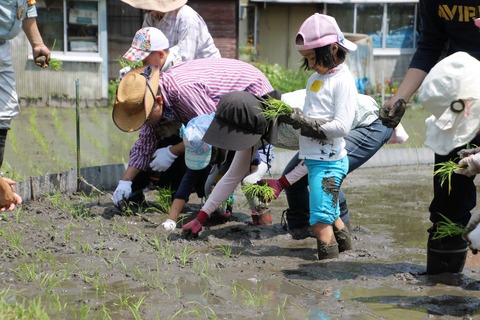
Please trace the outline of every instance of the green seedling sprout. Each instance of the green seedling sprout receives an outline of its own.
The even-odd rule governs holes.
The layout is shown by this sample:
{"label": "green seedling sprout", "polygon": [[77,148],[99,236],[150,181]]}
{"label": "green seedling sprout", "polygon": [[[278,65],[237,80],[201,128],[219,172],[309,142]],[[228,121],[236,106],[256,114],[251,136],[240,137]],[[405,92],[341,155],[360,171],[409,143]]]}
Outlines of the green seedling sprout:
{"label": "green seedling sprout", "polygon": [[162,188],[158,190],[158,194],[155,198],[155,203],[159,208],[162,212],[167,213],[169,212],[172,202],[172,197],[173,191],[169,188]]}
{"label": "green seedling sprout", "polygon": [[270,202],[274,199],[275,195],[275,192],[273,188],[272,188],[267,184],[257,184],[249,183],[251,184],[246,184],[242,186],[242,190],[246,197],[248,202],[252,201],[256,198],[260,201],[266,204]]}
{"label": "green seedling sprout", "polygon": [[280,116],[286,116],[290,115],[293,111],[292,107],[286,103],[280,100],[270,97],[263,101],[264,108],[262,112],[266,120],[272,120],[276,121]]}
{"label": "green seedling sprout", "polygon": [[[53,68],[55,71],[59,71],[62,69],[63,63],[63,62],[55,58],[50,58],[49,62],[49,66]],[[56,39],[55,39],[52,46],[51,51],[53,51],[55,47],[56,41]]]}
{"label": "green seedling sprout", "polygon": [[444,238],[448,236],[452,236],[459,235],[463,234],[465,231],[465,227],[458,223],[455,223],[442,214],[438,213],[443,217],[444,221],[443,221],[436,223],[436,230],[432,238],[434,240]]}
{"label": "green seedling sprout", "polygon": [[441,180],[440,185],[441,187],[447,180],[448,184],[448,193],[450,193],[451,189],[451,179],[452,175],[456,169],[460,169],[461,168],[458,163],[452,160],[449,160],[449,161],[436,164],[437,169],[433,172],[434,176],[439,176]]}

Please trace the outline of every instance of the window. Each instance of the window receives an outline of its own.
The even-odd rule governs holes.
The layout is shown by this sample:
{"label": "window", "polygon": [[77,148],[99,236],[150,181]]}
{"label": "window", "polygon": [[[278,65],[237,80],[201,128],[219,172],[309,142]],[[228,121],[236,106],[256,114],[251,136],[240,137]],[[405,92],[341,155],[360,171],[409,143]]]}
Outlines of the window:
{"label": "window", "polygon": [[98,37],[101,33],[99,28],[101,20],[101,11],[105,12],[105,1],[99,0],[37,0],[37,7],[38,15],[37,20],[39,29],[45,44],[54,52],[60,55],[73,57],[71,60],[84,61],[99,59],[100,55],[102,39]]}
{"label": "window", "polygon": [[349,32],[366,34],[372,39],[374,48],[383,49],[415,49],[418,35],[416,31],[416,25],[417,7],[416,3],[361,3],[357,4],[328,4],[326,13],[335,17],[342,31]]}
{"label": "window", "polygon": [[255,59],[257,52],[257,15],[256,6],[240,5],[239,30],[239,56],[241,60],[248,61],[252,61]]}

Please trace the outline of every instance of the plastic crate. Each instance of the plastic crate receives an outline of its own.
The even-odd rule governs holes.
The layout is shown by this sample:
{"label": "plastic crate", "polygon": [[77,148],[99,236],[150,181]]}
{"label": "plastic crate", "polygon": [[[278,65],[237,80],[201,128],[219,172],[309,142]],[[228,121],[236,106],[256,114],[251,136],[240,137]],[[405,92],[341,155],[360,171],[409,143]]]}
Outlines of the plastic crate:
{"label": "plastic crate", "polygon": [[73,9],[69,9],[69,23],[73,24],[92,25],[98,25],[98,15],[97,11],[91,10]]}

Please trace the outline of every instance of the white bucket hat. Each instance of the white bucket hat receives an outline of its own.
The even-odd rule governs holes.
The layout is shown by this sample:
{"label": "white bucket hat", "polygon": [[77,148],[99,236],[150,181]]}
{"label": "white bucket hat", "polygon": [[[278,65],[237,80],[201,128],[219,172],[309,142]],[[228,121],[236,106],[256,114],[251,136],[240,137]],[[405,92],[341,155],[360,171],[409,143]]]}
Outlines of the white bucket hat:
{"label": "white bucket hat", "polygon": [[124,2],[134,7],[139,9],[156,11],[163,12],[169,12],[177,9],[181,7],[187,3],[187,0],[121,0]]}
{"label": "white bucket hat", "polygon": [[446,155],[456,148],[465,145],[475,137],[480,128],[480,62],[465,52],[458,52],[443,59],[432,68],[419,89],[419,100],[432,114],[425,122],[427,127],[425,144],[437,154]]}

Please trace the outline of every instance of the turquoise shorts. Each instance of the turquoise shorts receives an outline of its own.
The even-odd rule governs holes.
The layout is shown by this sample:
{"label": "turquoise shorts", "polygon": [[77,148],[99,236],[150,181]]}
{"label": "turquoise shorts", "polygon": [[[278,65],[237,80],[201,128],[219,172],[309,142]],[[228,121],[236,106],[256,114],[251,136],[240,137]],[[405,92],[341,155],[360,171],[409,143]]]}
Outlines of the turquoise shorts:
{"label": "turquoise shorts", "polygon": [[310,188],[310,226],[319,223],[328,224],[332,225],[335,220],[339,217],[340,211],[338,198],[341,185],[348,171],[349,162],[347,155],[341,159],[334,161],[323,161],[306,159],[305,163],[308,169],[308,180]]}

